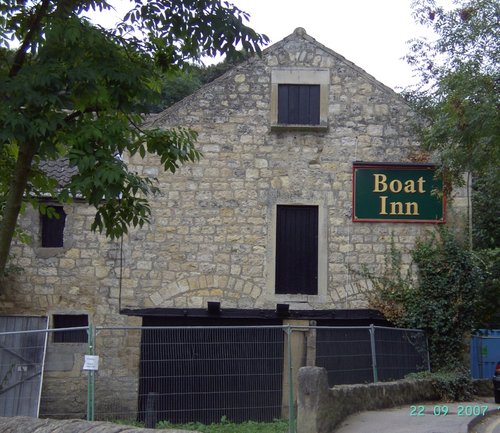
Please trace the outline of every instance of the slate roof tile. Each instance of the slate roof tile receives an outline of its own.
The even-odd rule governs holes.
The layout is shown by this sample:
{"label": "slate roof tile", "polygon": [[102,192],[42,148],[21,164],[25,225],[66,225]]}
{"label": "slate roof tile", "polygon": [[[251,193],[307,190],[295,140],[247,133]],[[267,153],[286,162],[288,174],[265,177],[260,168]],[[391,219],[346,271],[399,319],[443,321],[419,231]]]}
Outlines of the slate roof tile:
{"label": "slate roof tile", "polygon": [[57,180],[59,188],[60,187],[66,186],[70,181],[73,175],[75,175],[78,171],[77,167],[70,166],[68,158],[61,158],[54,160],[46,160],[41,162],[39,166],[41,170],[49,176]]}

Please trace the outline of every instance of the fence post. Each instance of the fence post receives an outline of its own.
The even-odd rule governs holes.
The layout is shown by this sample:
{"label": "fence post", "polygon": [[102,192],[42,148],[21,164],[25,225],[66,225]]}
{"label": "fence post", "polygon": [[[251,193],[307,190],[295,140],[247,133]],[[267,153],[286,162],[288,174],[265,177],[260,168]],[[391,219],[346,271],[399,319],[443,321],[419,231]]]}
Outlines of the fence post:
{"label": "fence post", "polygon": [[427,367],[427,371],[431,371],[430,355],[429,350],[429,341],[427,333],[425,332],[426,345],[426,349]]}
{"label": "fence post", "polygon": [[[95,373],[92,369],[88,371],[87,406],[87,421],[94,421],[94,414],[95,392]],[[93,328],[91,324],[89,324],[88,331],[88,354],[93,356],[95,352],[94,341],[94,332]]]}
{"label": "fence post", "polygon": [[373,376],[373,380],[375,383],[378,382],[377,358],[376,354],[375,335],[375,328],[373,324],[371,324],[369,328],[370,336],[371,348],[372,366]]}
{"label": "fence post", "polygon": [[145,426],[147,428],[152,428],[152,429],[156,428],[157,418],[157,412],[156,414],[157,407],[158,393],[152,392],[148,392],[146,400]]}
{"label": "fence post", "polygon": [[295,433],[295,416],[294,405],[293,386],[292,351],[292,329],[289,324],[286,329],[287,339],[287,346],[288,368],[288,373],[289,409],[289,433]]}

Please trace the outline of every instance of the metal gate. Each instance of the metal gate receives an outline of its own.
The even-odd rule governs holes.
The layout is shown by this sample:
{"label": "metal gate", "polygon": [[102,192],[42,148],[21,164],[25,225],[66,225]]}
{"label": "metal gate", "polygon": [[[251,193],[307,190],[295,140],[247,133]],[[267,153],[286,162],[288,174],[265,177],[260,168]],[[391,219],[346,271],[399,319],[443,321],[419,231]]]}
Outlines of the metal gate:
{"label": "metal gate", "polygon": [[46,345],[46,332],[24,332],[22,331],[46,330],[48,323],[47,317],[0,316],[0,340],[0,416],[8,417],[15,416],[28,416],[37,417],[38,415],[42,382],[43,364]]}

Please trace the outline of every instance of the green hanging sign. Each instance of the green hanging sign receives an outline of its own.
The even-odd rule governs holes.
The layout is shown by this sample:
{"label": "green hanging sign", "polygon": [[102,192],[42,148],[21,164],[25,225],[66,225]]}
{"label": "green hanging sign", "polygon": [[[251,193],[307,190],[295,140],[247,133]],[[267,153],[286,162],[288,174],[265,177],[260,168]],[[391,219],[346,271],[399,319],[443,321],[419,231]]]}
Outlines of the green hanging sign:
{"label": "green hanging sign", "polygon": [[400,222],[423,223],[445,223],[445,202],[442,179],[436,176],[436,166],[431,164],[392,164],[355,162],[353,166],[353,222]]}

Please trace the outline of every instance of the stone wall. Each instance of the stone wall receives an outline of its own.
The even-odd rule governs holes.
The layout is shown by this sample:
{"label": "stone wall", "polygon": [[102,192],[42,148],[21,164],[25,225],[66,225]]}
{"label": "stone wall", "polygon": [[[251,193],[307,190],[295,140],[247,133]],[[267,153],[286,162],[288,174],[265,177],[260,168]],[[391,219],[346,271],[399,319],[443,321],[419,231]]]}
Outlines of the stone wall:
{"label": "stone wall", "polygon": [[21,226],[31,237],[31,241],[28,245],[14,244],[11,251],[15,259],[14,264],[21,269],[1,281],[0,301],[2,314],[18,314],[49,315],[67,312],[89,314],[89,320],[97,324],[124,324],[127,320],[118,316],[120,257],[120,243],[111,241],[90,231],[95,209],[81,203],[76,202],[63,207],[67,215],[64,233],[64,246],[60,248],[41,248],[40,216],[33,209],[28,208],[21,221]]}
{"label": "stone wall", "polygon": [[[425,401],[439,400],[439,396],[430,380],[404,380],[366,384],[346,385],[339,385],[329,388],[326,369],[317,367],[301,367],[298,373],[298,396],[297,429],[298,433],[328,433],[334,431],[335,427],[350,415],[359,412],[381,409]],[[491,380],[475,381],[475,393],[480,396],[492,396]]]}
{"label": "stone wall", "polygon": [[[67,215],[64,233],[64,246],[60,248],[41,248],[39,214],[28,208],[21,222],[22,226],[33,237],[28,245],[13,245],[12,252],[17,259],[14,263],[22,269],[0,281],[0,315],[32,315],[49,316],[49,326],[53,327],[52,314],[87,314],[89,323],[98,326],[141,326],[140,318],[119,315],[120,243],[108,240],[89,230],[96,210],[76,201],[73,205],[63,206]],[[82,371],[84,354],[88,353],[88,345],[84,343],[53,343],[53,335],[49,333],[40,414],[60,417],[69,416],[80,417],[85,415],[87,400],[87,373]],[[111,400],[115,410],[130,412],[137,411],[137,398],[140,349],[140,332],[128,334],[121,332],[108,339],[105,332],[97,340],[96,352],[101,356],[101,367],[97,385],[102,392],[97,394],[96,411],[110,407],[106,400]],[[130,398],[123,400],[127,407],[118,407],[116,396],[130,394]]]}
{"label": "stone wall", "polygon": [[[62,421],[24,417],[16,417],[8,418],[0,417],[0,433],[23,433],[36,431],[38,433],[95,433],[145,433],[154,431],[152,429],[136,428],[128,426],[102,422],[90,422],[79,420],[66,420]],[[156,429],[155,433],[195,433],[197,432],[175,429]]]}
{"label": "stone wall", "polygon": [[[326,48],[298,29],[294,34],[264,52],[263,57],[250,60],[151,120],[149,127],[187,126],[199,132],[198,147],[203,153],[201,162],[180,168],[175,174],[162,172],[155,158],[134,158],[131,162],[137,172],[159,178],[160,195],[153,205],[153,223],[149,228],[132,234],[128,241],[127,268],[131,269],[124,282],[131,296],[123,301],[130,307],[205,307],[208,300],[221,301],[222,307],[251,308],[274,308],[276,303],[287,302],[294,309],[353,308],[366,306],[366,284],[354,284],[355,277],[349,269],[366,266],[376,271],[383,266],[392,241],[404,253],[404,264],[410,264],[409,252],[417,237],[434,228],[426,224],[352,223],[352,165],[353,161],[410,162],[425,159],[412,132],[412,123],[415,119],[408,105],[394,92],[342,57]],[[318,295],[275,295],[274,290],[276,206],[280,204],[306,204],[319,206],[320,217]],[[328,128],[323,130],[297,130],[275,129],[272,125],[272,72],[278,68],[328,72]],[[460,208],[464,203],[458,200],[454,203]]]}

